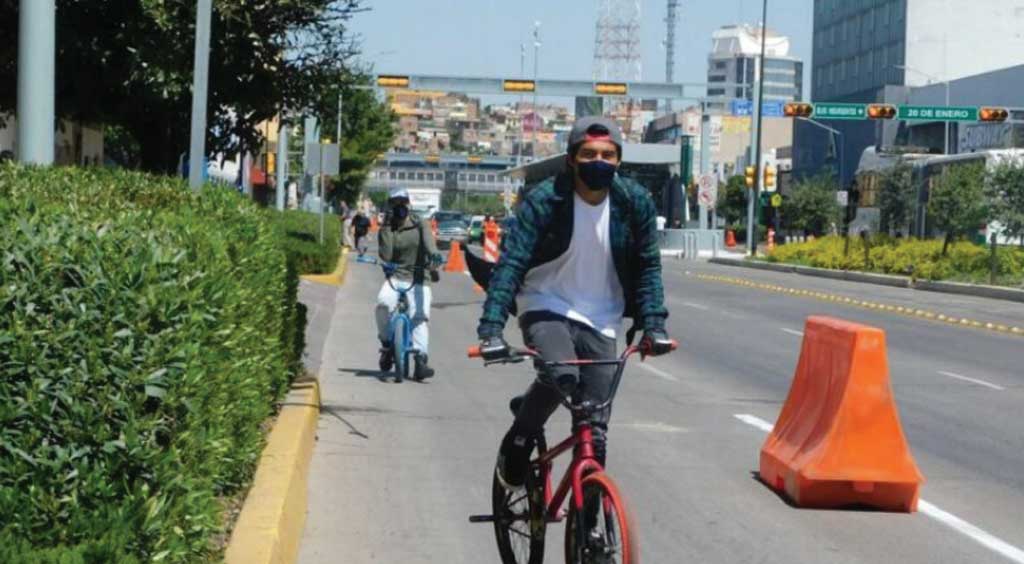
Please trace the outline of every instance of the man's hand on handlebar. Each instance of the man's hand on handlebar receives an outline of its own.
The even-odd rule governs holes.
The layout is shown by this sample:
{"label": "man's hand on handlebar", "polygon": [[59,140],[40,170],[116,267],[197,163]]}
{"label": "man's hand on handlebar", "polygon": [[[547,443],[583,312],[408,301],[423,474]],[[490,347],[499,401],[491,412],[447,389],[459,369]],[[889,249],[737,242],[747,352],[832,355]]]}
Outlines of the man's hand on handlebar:
{"label": "man's hand on handlebar", "polygon": [[640,351],[643,356],[658,356],[669,353],[677,347],[676,342],[669,338],[667,334],[664,330],[646,330],[639,344]]}
{"label": "man's hand on handlebar", "polygon": [[389,262],[385,262],[381,264],[385,277],[389,277],[393,276],[397,269],[397,264]]}
{"label": "man's hand on handlebar", "polygon": [[486,361],[490,361],[499,360],[507,358],[511,355],[511,349],[502,336],[498,335],[482,339],[479,346],[480,356]]}

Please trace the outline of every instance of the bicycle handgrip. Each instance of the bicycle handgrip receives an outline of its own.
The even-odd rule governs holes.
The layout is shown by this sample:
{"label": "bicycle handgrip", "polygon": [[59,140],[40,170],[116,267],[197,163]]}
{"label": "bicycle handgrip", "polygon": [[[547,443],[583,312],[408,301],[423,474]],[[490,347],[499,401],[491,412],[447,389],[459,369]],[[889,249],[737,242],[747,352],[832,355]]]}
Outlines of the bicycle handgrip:
{"label": "bicycle handgrip", "polygon": [[467,358],[478,358],[482,357],[481,349],[479,345],[475,345],[468,348],[467,353]]}

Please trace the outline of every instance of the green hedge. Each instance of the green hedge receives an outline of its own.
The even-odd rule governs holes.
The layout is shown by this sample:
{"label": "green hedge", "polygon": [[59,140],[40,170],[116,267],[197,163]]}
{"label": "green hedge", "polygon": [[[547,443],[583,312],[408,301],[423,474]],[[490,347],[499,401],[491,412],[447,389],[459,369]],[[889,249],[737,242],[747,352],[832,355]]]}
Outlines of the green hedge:
{"label": "green hedge", "polygon": [[283,212],[271,211],[274,221],[281,231],[281,236],[290,259],[294,261],[295,268],[301,273],[329,273],[335,271],[340,250],[342,228],[340,218],[333,214],[324,214],[324,244],[319,243],[320,223],[319,214],[296,210],[288,210]]}
{"label": "green hedge", "polygon": [[263,443],[261,428],[300,365],[302,320],[296,305],[297,277],[286,256],[278,229],[265,212],[232,192],[212,188],[196,196],[177,180],[130,173],[60,168],[48,170],[1,166],[0,175],[0,351],[0,562],[201,562],[219,558],[212,538],[223,532],[222,499],[240,491],[251,476]]}
{"label": "green hedge", "polygon": [[[938,240],[899,239],[883,236],[872,237],[868,244],[868,256],[864,252],[864,242],[858,237],[851,237],[848,254],[844,254],[844,238],[835,236],[830,236],[803,243],[793,243],[778,246],[766,259],[771,262],[789,263],[822,268],[865,271],[912,276],[919,279],[938,280],[951,280],[981,283],[988,283],[990,270],[990,249],[970,242],[958,242],[951,245],[945,258],[941,254],[943,242]],[[1024,250],[1017,247],[999,247],[996,256],[996,281],[1001,284],[1018,285],[1024,282]]]}

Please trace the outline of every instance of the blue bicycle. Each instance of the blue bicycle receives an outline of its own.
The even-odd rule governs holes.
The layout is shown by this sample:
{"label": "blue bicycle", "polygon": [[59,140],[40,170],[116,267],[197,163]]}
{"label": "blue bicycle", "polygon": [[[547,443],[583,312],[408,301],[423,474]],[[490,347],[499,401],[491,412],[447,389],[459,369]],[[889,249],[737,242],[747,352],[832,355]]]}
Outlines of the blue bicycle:
{"label": "blue bicycle", "polygon": [[[381,371],[385,373],[394,370],[395,383],[400,383],[408,379],[415,356],[419,351],[412,344],[412,321],[408,314],[409,308],[409,301],[408,294],[414,286],[403,288],[395,287],[390,272],[393,272],[393,265],[385,264],[384,267],[387,281],[391,288],[398,293],[398,305],[390,315],[387,333],[389,335],[390,349],[391,354],[382,356],[380,364]],[[415,378],[418,382],[421,378]]]}

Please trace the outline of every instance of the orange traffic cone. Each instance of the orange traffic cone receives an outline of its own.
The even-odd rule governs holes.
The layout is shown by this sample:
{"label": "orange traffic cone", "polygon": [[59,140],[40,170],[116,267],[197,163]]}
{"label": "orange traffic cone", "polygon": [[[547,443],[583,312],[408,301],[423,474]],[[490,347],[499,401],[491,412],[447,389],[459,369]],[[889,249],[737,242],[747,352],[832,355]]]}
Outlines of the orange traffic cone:
{"label": "orange traffic cone", "polygon": [[726,230],[726,237],[725,241],[726,247],[731,248],[735,248],[736,244],[735,234],[733,230],[729,229],[730,230]]}
{"label": "orange traffic cone", "polygon": [[769,228],[767,234],[767,248],[769,252],[773,251],[775,247],[775,232],[773,228]]}
{"label": "orange traffic cone", "polygon": [[444,272],[464,272],[467,270],[464,258],[463,258],[460,245],[457,241],[452,241],[448,256],[448,260]]}
{"label": "orange traffic cone", "polygon": [[370,220],[370,232],[375,233],[378,231],[379,227],[378,223],[377,214],[372,214]]}
{"label": "orange traffic cone", "polygon": [[833,318],[813,316],[807,319],[800,358],[788,396],[772,432],[763,445],[760,456],[760,477],[766,484],[790,497],[798,506],[825,508],[861,504],[888,510],[916,512],[920,485],[925,481],[910,452],[901,426],[889,381],[885,337],[883,330]]}

